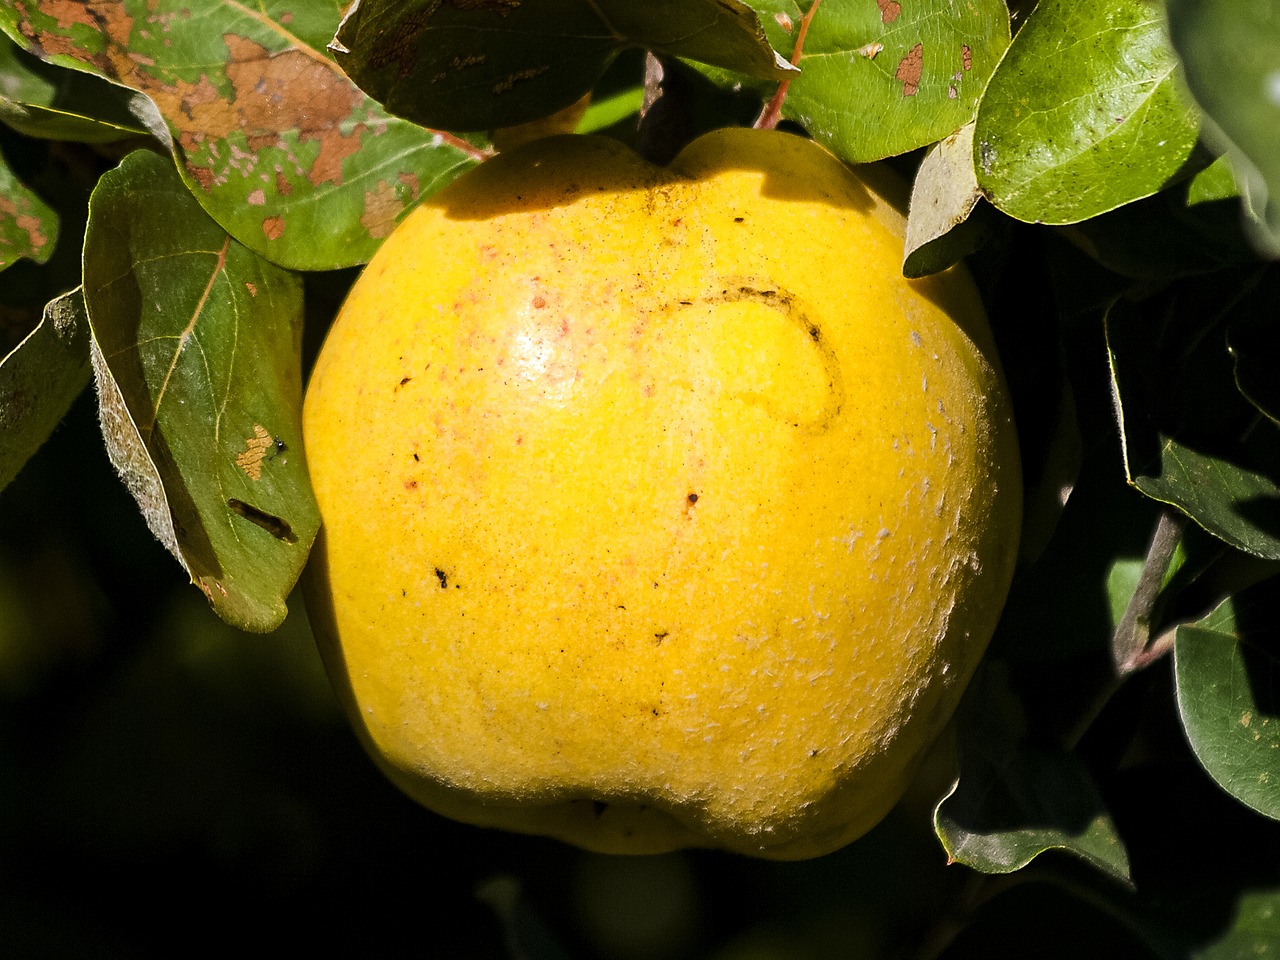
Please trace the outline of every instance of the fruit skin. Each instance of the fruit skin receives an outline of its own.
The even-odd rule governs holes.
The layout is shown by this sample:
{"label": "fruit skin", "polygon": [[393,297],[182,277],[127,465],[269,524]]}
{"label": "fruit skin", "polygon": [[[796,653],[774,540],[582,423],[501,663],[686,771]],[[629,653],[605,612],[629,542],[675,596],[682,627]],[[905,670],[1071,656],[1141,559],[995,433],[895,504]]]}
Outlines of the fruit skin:
{"label": "fruit skin", "polygon": [[1014,569],[1022,498],[1011,412],[981,303],[959,270],[917,282],[901,278],[902,215],[820,146],[781,132],[721,130],[697,139],[665,170],[609,140],[584,136],[542,139],[480,165],[412,213],[365,268],[329,334],[308,387],[303,430],[324,528],[307,575],[308,605],[328,671],[369,751],[397,785],[432,810],[469,823],[550,835],[599,851],[643,853],[703,845],[784,860],[823,855],[864,833],[892,807],[953,710],[992,633]]}

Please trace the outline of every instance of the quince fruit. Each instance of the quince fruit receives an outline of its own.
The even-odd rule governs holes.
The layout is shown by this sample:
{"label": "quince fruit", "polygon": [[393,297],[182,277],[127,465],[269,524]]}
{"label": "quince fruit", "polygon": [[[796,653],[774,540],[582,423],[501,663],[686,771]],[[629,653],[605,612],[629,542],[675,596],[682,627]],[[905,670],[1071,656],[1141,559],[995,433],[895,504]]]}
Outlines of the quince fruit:
{"label": "quince fruit", "polygon": [[327,337],[305,397],[305,442],[324,527],[308,575],[308,602],[326,666],[365,745],[396,785],[434,811],[470,823],[550,835],[602,852],[648,852],[704,845],[783,860],[819,855],[844,845],[873,826],[904,792],[922,755],[947,722],[992,633],[1014,569],[1022,496],[1011,413],[986,318],[970,280],[958,270],[916,282],[900,276],[904,220],[878,189],[812,142],[780,132],[723,129],[692,142],[668,168],[655,167],[611,139],[567,135],[529,143],[472,169],[408,216],[361,274]]}

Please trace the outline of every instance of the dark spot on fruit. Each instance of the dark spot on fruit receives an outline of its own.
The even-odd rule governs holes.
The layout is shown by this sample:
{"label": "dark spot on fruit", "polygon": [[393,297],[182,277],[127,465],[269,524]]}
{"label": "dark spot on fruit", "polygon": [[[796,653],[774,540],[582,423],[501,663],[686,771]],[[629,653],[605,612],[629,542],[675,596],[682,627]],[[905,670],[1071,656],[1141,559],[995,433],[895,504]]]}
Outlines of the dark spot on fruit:
{"label": "dark spot on fruit", "polygon": [[744,222],[745,218],[740,216],[736,216],[738,217],[734,217],[734,223],[739,223],[739,224]]}
{"label": "dark spot on fruit", "polygon": [[411,376],[405,376],[400,380],[399,385],[404,386],[413,379]]}
{"label": "dark spot on fruit", "polygon": [[696,504],[699,499],[699,494],[692,492],[687,495],[687,501],[691,504]]}
{"label": "dark spot on fruit", "polygon": [[598,800],[592,800],[592,808],[594,815],[598,818],[602,816],[608,807],[608,803]]}
{"label": "dark spot on fruit", "polygon": [[438,578],[441,589],[447,589],[448,583],[447,574],[439,568],[434,568],[434,575]]}
{"label": "dark spot on fruit", "polygon": [[544,297],[538,295],[533,298],[532,304],[535,309],[542,309],[547,305]]}
{"label": "dark spot on fruit", "polygon": [[669,635],[668,630],[653,634],[656,642],[655,645],[660,645]]}
{"label": "dark spot on fruit", "polygon": [[420,458],[419,456],[416,452],[412,454],[413,458],[416,462],[420,462]]}
{"label": "dark spot on fruit", "polygon": [[811,339],[815,342],[819,342],[821,338],[821,334],[819,328],[815,325],[810,325],[808,328],[808,333]]}

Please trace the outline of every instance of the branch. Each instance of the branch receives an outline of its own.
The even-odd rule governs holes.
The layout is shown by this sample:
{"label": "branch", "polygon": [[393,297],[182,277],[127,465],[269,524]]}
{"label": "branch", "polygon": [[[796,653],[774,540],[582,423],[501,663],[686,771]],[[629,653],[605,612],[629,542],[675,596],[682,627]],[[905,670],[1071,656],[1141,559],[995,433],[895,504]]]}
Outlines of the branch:
{"label": "branch", "polygon": [[[781,117],[781,110],[789,89],[791,78],[789,77],[781,81],[773,96],[765,106],[754,124],[757,129],[775,129]],[[797,68],[801,58],[805,38],[810,24],[822,0],[815,0],[802,18],[789,62]]]}

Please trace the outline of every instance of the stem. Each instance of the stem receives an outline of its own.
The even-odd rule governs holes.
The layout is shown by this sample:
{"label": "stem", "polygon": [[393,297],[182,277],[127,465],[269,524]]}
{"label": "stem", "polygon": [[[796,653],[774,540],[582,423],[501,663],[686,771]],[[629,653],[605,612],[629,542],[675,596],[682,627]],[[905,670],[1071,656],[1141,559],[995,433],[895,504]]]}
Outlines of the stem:
{"label": "stem", "polygon": [[1113,635],[1111,647],[1113,664],[1113,671],[1075,722],[1062,737],[1062,746],[1069,751],[1074,749],[1130,674],[1147,667],[1169,651],[1176,635],[1176,627],[1171,627],[1160,634],[1152,642],[1150,635],[1156,605],[1175,551],[1180,541],[1187,518],[1166,508],[1161,514],[1154,530],[1137,586]]}
{"label": "stem", "polygon": [[1181,539],[1186,520],[1182,515],[1167,509],[1161,513],[1150,543],[1138,584],[1114,633],[1112,643],[1112,657],[1117,670],[1122,677],[1138,669],[1147,652],[1155,607],[1175,551]]}
{"label": "stem", "polygon": [[[765,106],[754,124],[754,128],[771,130],[775,129],[781,117],[781,110],[789,89],[791,78],[789,77],[781,81],[775,93]],[[822,0],[813,0],[812,4],[801,20],[790,60],[791,65],[797,67],[801,58],[804,42],[810,23]]]}
{"label": "stem", "polygon": [[439,139],[441,143],[454,148],[466,154],[473,159],[482,162],[490,158],[496,154],[496,150],[480,148],[456,135],[442,130],[427,128],[428,132]]}

